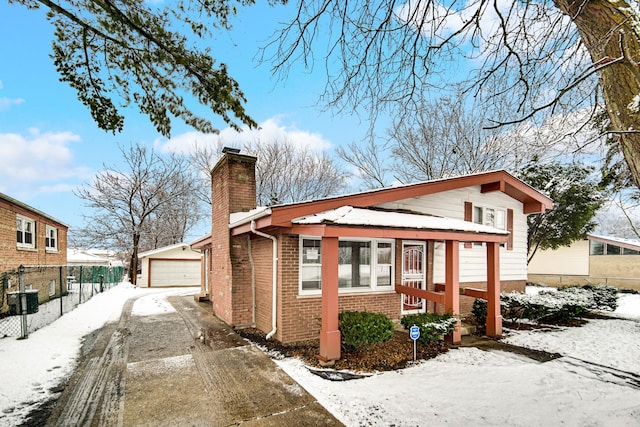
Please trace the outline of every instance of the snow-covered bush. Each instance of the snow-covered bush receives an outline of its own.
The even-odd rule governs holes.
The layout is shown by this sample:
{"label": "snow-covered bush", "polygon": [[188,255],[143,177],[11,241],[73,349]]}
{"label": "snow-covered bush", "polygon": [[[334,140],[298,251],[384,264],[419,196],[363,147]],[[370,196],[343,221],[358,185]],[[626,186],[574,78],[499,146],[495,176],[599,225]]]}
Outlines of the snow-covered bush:
{"label": "snow-covered bush", "polygon": [[[617,290],[613,287],[597,285],[589,285],[582,287],[569,287],[560,289],[556,291],[541,291],[537,294],[533,295],[515,292],[507,293],[501,293],[501,313],[504,318],[513,322],[523,319],[541,323],[554,323],[565,322],[581,316],[590,310],[615,310],[617,303]],[[483,326],[486,322],[486,300],[476,299],[472,311],[479,325]]]}
{"label": "snow-covered bush", "polygon": [[615,311],[618,305],[618,289],[612,286],[588,284],[582,288],[592,292],[594,304],[591,308],[593,309],[611,311]]}
{"label": "snow-covered bush", "polygon": [[452,333],[457,322],[457,318],[454,316],[449,314],[427,313],[419,313],[402,316],[401,322],[405,329],[409,329],[414,325],[418,326],[420,330],[420,336],[417,342],[424,343],[428,343],[441,340],[443,336]]}

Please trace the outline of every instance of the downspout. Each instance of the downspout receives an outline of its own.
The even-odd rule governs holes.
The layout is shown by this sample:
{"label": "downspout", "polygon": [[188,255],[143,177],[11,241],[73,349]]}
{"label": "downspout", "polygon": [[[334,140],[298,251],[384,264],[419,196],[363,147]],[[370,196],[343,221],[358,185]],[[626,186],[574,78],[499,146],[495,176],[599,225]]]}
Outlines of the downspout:
{"label": "downspout", "polygon": [[256,230],[255,220],[251,220],[251,231],[255,234],[262,237],[271,239],[273,243],[272,277],[272,329],[266,336],[267,340],[273,337],[277,330],[277,260],[278,262],[277,253],[277,239],[275,236],[264,233]]}
{"label": "downspout", "polygon": [[248,254],[251,272],[251,284],[252,298],[251,302],[252,308],[252,327],[255,328],[256,324],[255,315],[256,317],[256,293],[255,270],[255,266],[252,255],[251,236],[247,235]]}

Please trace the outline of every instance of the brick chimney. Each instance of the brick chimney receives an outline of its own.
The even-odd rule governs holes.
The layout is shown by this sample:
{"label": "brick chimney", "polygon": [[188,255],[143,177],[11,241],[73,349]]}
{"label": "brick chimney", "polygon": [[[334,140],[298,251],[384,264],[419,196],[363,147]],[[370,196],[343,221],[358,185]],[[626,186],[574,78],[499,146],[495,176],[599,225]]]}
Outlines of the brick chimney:
{"label": "brick chimney", "polygon": [[251,274],[248,256],[248,244],[246,236],[232,238],[228,227],[230,213],[246,212],[256,207],[256,192],[255,169],[256,157],[240,154],[238,149],[224,148],[222,156],[212,170],[212,261],[210,283],[210,295],[215,315],[230,325],[245,325],[251,323]]}

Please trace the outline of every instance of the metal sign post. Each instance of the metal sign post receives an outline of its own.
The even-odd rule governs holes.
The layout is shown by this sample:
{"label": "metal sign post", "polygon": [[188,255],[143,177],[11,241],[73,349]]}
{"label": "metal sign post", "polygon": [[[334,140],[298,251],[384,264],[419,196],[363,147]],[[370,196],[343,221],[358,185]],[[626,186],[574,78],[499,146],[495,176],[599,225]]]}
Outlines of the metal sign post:
{"label": "metal sign post", "polygon": [[416,350],[417,340],[419,339],[420,335],[420,330],[418,326],[414,325],[410,327],[410,337],[413,341],[413,359],[415,363],[417,357]]}
{"label": "metal sign post", "polygon": [[28,339],[27,309],[27,301],[25,279],[25,267],[20,264],[19,269],[19,302],[21,318],[21,330],[22,334],[20,338],[23,339]]}

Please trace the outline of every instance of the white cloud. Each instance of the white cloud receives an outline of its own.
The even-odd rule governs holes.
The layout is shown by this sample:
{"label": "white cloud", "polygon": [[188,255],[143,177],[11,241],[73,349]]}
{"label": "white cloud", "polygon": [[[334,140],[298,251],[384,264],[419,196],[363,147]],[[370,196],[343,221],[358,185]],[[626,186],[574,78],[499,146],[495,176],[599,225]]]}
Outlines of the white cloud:
{"label": "white cloud", "polygon": [[2,154],[0,158],[0,191],[16,197],[27,194],[69,191],[72,185],[60,181],[83,179],[90,176],[91,171],[86,167],[75,165],[73,154],[69,146],[72,143],[80,141],[80,137],[72,132],[50,132],[42,133],[37,129],[30,129],[26,135],[11,133],[0,133],[0,147],[2,147]]}
{"label": "white cloud", "polygon": [[24,99],[19,98],[13,99],[12,99],[5,97],[0,97],[0,112],[9,110],[13,105],[18,105],[24,103]]}
{"label": "white cloud", "polygon": [[263,122],[255,129],[244,128],[241,133],[229,127],[223,130],[218,134],[205,134],[197,132],[188,132],[171,138],[165,141],[159,139],[155,141],[155,146],[163,151],[186,154],[192,151],[195,144],[202,146],[211,144],[216,145],[240,147],[248,143],[282,141],[288,141],[300,146],[309,148],[319,152],[330,149],[333,145],[319,133],[298,129],[295,124],[285,124],[279,115],[268,119]]}

